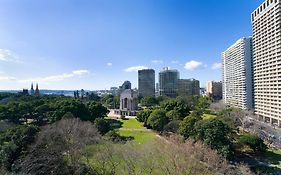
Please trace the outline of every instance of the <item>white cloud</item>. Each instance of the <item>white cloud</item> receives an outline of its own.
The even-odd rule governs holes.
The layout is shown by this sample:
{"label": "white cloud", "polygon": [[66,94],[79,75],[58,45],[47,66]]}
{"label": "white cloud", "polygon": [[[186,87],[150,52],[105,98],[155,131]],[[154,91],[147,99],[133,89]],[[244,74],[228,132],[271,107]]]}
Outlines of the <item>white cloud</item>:
{"label": "white cloud", "polygon": [[15,77],[5,76],[0,76],[0,81],[13,81],[17,79]]}
{"label": "white cloud", "polygon": [[113,65],[110,61],[108,64],[107,62],[107,66],[112,66]]}
{"label": "white cloud", "polygon": [[124,71],[129,72],[137,72],[138,70],[147,69],[147,67],[145,66],[132,66],[134,67],[129,67],[124,70]]}
{"label": "white cloud", "polygon": [[71,72],[75,75],[83,75],[91,73],[87,70],[76,70]]}
{"label": "white cloud", "polygon": [[10,51],[11,50],[5,49],[0,49],[0,61],[11,62],[18,63],[22,63],[22,62],[17,55]]}
{"label": "white cloud", "polygon": [[204,66],[202,62],[197,62],[199,61],[190,60],[192,61],[186,62],[185,67],[185,69],[189,70],[193,70],[198,68],[202,66],[204,67],[207,65]]}
{"label": "white cloud", "polygon": [[88,70],[75,70],[70,73],[66,73],[59,75],[50,76],[46,77],[33,78],[21,80],[19,80],[19,82],[24,83],[31,82],[35,82],[46,83],[50,82],[63,81],[63,80],[75,77],[87,75],[90,73]]}
{"label": "white cloud", "polygon": [[152,60],[151,62],[154,64],[163,64],[163,60]]}
{"label": "white cloud", "polygon": [[214,63],[212,66],[213,71],[214,70],[221,69],[222,68],[222,64],[220,63]]}

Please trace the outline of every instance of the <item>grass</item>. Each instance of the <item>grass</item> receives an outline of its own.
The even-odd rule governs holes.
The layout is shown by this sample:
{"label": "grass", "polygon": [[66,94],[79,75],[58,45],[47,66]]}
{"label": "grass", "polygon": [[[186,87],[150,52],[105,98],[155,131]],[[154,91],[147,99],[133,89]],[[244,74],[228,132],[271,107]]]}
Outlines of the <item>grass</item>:
{"label": "grass", "polygon": [[142,131],[132,130],[134,131],[130,130],[120,130],[118,131],[121,136],[125,136],[127,137],[132,136],[134,139],[131,141],[136,144],[141,145],[154,140],[156,139],[156,136],[154,132],[150,131]]}
{"label": "grass", "polygon": [[123,136],[129,137],[130,136],[134,138],[132,142],[137,144],[140,145],[156,139],[156,134],[152,131],[145,128],[142,123],[141,123],[134,118],[129,118],[131,119],[121,120],[121,128],[117,130],[120,135]]}
{"label": "grass", "polygon": [[128,118],[130,119],[122,120],[121,119],[122,124],[121,126],[122,128],[133,129],[140,129],[144,128],[142,123],[138,122],[135,118]]}
{"label": "grass", "polygon": [[268,150],[265,155],[266,155],[267,159],[274,165],[275,165],[280,168],[281,168],[281,150]]}
{"label": "grass", "polygon": [[[143,149],[145,146],[146,148],[145,144],[155,140],[157,139],[156,134],[156,133],[152,131],[145,128],[142,123],[138,122],[136,119],[132,118],[124,120],[118,120],[107,118],[107,120],[114,124],[111,129],[115,129],[121,136],[125,136],[128,137],[130,136],[134,138],[132,141],[128,141],[124,144],[102,143],[94,145],[90,145],[86,148],[89,155],[89,164],[93,167],[100,169],[104,168],[109,169],[113,168],[111,163],[114,162],[119,164],[117,169],[116,170],[116,174],[127,174],[125,169],[123,168],[126,167],[125,162],[120,154],[128,149],[136,148],[139,149]],[[104,157],[108,156],[107,154],[103,155],[105,150],[109,150],[107,149],[119,150],[119,152],[114,152],[114,155],[112,155],[112,161],[107,161],[107,163],[103,165],[100,161],[99,157],[103,158]],[[136,169],[138,169],[138,162],[136,162],[135,167],[136,165]],[[99,152],[103,152],[100,155]],[[85,157],[83,161],[86,161]]]}
{"label": "grass", "polygon": [[203,120],[205,120],[212,119],[218,117],[216,115],[208,114],[204,114],[203,116]]}

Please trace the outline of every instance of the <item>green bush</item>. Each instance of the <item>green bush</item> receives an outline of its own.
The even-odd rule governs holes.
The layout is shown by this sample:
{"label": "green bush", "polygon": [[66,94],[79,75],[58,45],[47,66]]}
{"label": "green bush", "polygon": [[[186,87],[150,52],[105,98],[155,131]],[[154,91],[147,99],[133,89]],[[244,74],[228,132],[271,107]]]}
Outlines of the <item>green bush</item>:
{"label": "green bush", "polygon": [[147,121],[147,125],[153,129],[153,130],[162,131],[164,127],[169,121],[167,117],[166,116],[166,111],[161,109],[155,109],[150,115]]}
{"label": "green bush", "polygon": [[36,133],[39,131],[39,128],[35,126],[29,126],[25,125],[23,126],[18,126],[5,130],[5,132],[0,133],[0,169],[2,168],[7,170],[11,170],[11,167],[15,160],[21,156],[26,149],[28,145],[32,143],[34,141]]}
{"label": "green bush", "polygon": [[267,147],[263,141],[263,140],[258,137],[259,136],[248,134],[244,134],[246,135],[242,135],[239,139],[239,142],[248,146],[253,150],[256,152],[265,152],[267,149]]}
{"label": "green bush", "polygon": [[108,123],[105,119],[101,118],[97,118],[94,123],[95,123],[96,128],[97,128],[101,135],[103,135],[107,133],[110,129],[110,126],[109,121]]}
{"label": "green bush", "polygon": [[126,117],[123,115],[122,114],[120,118],[123,120],[126,120]]}
{"label": "green bush", "polygon": [[151,110],[146,110],[148,109],[138,112],[136,119],[140,122],[143,122],[145,127],[147,124],[147,120],[152,112]]}

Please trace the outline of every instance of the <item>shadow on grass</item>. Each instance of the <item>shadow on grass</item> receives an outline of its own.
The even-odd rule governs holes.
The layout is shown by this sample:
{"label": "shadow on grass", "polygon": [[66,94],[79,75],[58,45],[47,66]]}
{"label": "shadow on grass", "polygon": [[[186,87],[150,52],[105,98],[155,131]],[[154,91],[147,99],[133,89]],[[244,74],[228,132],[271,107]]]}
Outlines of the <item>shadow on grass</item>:
{"label": "shadow on grass", "polygon": [[108,123],[109,121],[110,126],[110,130],[118,129],[122,127],[123,123],[122,121],[114,119],[106,119]]}
{"label": "shadow on grass", "polygon": [[239,163],[244,163],[248,165],[254,172],[258,174],[275,175],[280,175],[281,173],[281,167],[280,169],[281,162],[280,164],[281,158],[281,154],[276,153],[273,151],[269,150],[264,153],[258,154],[251,153],[253,154],[245,154],[236,155],[234,162]]}
{"label": "shadow on grass", "polygon": [[278,165],[280,166],[281,164],[281,154],[275,153],[274,151],[268,150],[265,154],[266,158],[268,159],[271,164],[279,166]]}
{"label": "shadow on grass", "polygon": [[133,136],[122,136],[117,132],[114,130],[109,131],[106,135],[107,139],[113,142],[113,143],[117,143],[124,144],[128,141],[131,141],[135,139]]}

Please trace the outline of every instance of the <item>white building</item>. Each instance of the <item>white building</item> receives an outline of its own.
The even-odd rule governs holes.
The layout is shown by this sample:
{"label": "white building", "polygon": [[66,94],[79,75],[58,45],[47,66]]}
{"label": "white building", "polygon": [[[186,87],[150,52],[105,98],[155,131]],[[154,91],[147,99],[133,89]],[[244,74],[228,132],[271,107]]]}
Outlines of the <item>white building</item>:
{"label": "white building", "polygon": [[252,19],[253,35],[253,54],[254,80],[255,88],[254,86],[255,98],[255,111],[258,116],[262,119],[273,124],[278,124],[280,127],[281,119],[281,0],[267,0],[259,6],[251,15]]}
{"label": "white building", "polygon": [[222,53],[223,77],[223,96],[224,102],[228,105],[232,107],[244,109],[253,109],[253,86],[252,57],[252,38],[240,38],[236,43],[229,47],[226,51]]}

